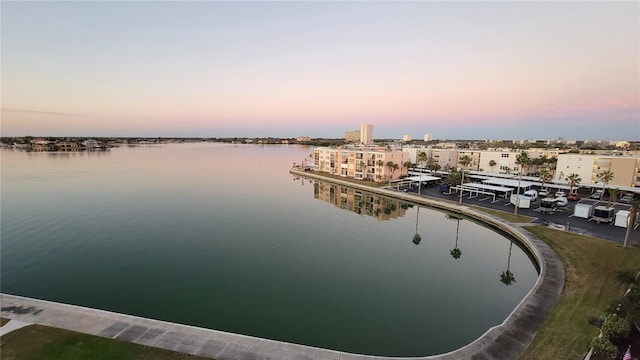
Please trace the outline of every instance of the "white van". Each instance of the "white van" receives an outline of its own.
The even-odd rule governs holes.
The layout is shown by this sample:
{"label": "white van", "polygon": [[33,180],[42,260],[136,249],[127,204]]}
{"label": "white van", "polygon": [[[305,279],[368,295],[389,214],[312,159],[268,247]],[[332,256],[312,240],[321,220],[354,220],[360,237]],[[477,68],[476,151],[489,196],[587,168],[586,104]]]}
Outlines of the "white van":
{"label": "white van", "polygon": [[531,201],[536,201],[538,197],[538,192],[535,190],[528,190],[523,193],[523,196],[527,198]]}

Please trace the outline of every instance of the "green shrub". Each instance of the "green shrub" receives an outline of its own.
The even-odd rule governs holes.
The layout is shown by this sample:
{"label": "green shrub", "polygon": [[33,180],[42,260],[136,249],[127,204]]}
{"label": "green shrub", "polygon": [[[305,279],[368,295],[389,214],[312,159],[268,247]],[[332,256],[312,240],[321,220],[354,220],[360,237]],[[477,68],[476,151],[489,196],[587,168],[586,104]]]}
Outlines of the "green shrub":
{"label": "green shrub", "polygon": [[601,329],[604,337],[610,338],[625,338],[629,335],[631,328],[629,321],[623,318],[619,318],[616,314],[611,314],[606,317]]}
{"label": "green shrub", "polygon": [[593,354],[600,356],[606,359],[610,359],[612,360],[616,358],[618,352],[617,347],[613,344],[611,342],[608,338],[604,337],[595,337],[591,342],[591,346],[593,349]]}

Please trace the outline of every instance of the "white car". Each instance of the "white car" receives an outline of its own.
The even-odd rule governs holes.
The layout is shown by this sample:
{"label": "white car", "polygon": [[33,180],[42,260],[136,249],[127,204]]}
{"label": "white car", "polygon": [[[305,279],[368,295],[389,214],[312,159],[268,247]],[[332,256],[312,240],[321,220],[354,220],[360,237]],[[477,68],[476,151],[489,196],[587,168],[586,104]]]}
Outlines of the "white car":
{"label": "white car", "polygon": [[624,196],[623,196],[617,201],[624,204],[631,204],[631,203],[634,199],[634,197],[630,195],[626,195]]}
{"label": "white car", "polygon": [[566,192],[562,191],[558,191],[555,193],[555,197],[566,197]]}
{"label": "white car", "polygon": [[563,207],[568,205],[568,199],[565,197],[556,197],[555,200],[557,205]]}
{"label": "white car", "polygon": [[549,193],[547,189],[541,189],[538,191],[538,195],[541,197],[546,197],[548,193]]}

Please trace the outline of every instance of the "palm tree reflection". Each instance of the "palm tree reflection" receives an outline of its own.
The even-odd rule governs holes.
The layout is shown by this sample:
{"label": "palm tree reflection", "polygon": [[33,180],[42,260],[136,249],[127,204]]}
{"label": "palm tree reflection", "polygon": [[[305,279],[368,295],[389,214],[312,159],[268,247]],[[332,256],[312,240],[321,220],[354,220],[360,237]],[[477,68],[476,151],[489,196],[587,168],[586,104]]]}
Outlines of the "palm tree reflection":
{"label": "palm tree reflection", "polygon": [[508,257],[507,268],[500,276],[500,281],[506,285],[510,285],[515,282],[516,282],[514,275],[510,270],[510,264],[511,252],[513,244],[513,241],[510,241],[509,253]]}
{"label": "palm tree reflection", "polygon": [[418,226],[419,212],[420,206],[417,207],[416,224],[415,234],[413,237],[413,243],[418,246],[421,240],[421,236],[418,232]]}
{"label": "palm tree reflection", "polygon": [[461,258],[462,254],[461,249],[457,246],[459,235],[459,226],[461,218],[455,215],[451,214],[447,214],[446,218],[450,219],[458,221],[457,222],[456,228],[456,232],[455,247],[450,252],[451,256],[455,259],[457,259]]}

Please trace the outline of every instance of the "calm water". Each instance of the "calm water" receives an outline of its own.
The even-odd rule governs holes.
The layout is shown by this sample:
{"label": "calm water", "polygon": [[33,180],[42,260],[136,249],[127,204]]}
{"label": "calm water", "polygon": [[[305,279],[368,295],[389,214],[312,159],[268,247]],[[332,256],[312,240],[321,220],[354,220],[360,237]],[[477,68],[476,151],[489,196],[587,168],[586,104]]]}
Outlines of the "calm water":
{"label": "calm water", "polygon": [[[443,353],[467,344],[504,319],[532,287],[537,278],[536,269],[525,253],[506,238],[472,221],[451,219],[444,213],[326,183],[294,178],[287,169],[313,152],[310,147],[206,144],[180,144],[115,149],[105,152],[65,153],[31,153],[2,149],[1,218],[1,288],[3,292],[97,308],[180,323],[358,353],[404,356]],[[508,265],[516,281],[508,287],[499,280]],[[456,243],[463,256],[456,260],[450,253]],[[412,242],[416,230],[423,238],[417,246]]]}

